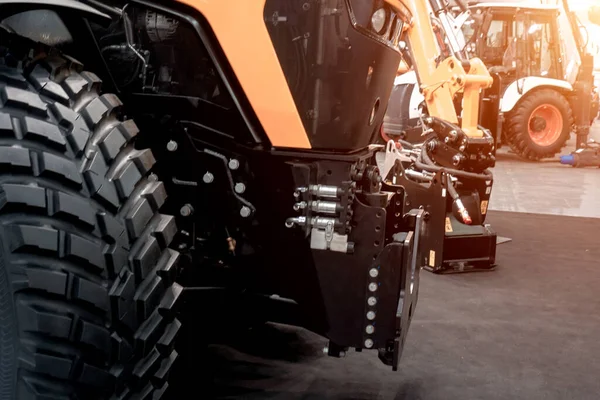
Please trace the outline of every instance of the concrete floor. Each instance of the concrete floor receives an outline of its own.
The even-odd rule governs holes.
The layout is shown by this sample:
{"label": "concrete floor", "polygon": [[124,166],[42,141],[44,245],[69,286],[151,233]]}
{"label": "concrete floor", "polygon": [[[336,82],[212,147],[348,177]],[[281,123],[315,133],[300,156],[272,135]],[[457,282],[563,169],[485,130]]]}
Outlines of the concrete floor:
{"label": "concrete floor", "polygon": [[[600,219],[562,217],[504,212],[490,212],[489,221],[501,234],[512,237],[513,241],[498,248],[498,269],[494,272],[439,276],[421,271],[418,303],[397,373],[382,364],[374,351],[355,352],[350,350],[344,359],[331,358],[321,353],[328,340],[300,328],[271,324],[258,326],[249,331],[234,331],[226,343],[213,345],[183,369],[190,375],[170,374],[189,384],[181,393],[168,399],[206,399],[211,392],[214,399],[273,400],[598,400],[600,396],[600,340],[600,299],[597,295],[600,278],[598,263],[600,252],[595,234],[600,230]],[[207,329],[205,319],[197,318],[199,329]],[[185,357],[190,351],[183,348],[180,353]]]}
{"label": "concrete floor", "polygon": [[[526,162],[504,148],[497,156],[498,161],[494,170],[495,181],[489,207],[492,210],[585,217],[600,218],[600,170],[596,168],[585,168],[581,169],[559,164],[558,158],[541,162]],[[600,142],[600,121],[597,120],[592,129],[590,138]],[[568,154],[576,148],[574,136],[561,154]]]}

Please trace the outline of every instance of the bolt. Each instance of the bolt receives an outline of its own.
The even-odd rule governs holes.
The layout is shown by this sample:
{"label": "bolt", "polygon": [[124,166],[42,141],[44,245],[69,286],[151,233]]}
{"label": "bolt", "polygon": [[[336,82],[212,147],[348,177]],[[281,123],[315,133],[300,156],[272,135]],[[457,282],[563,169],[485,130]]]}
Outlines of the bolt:
{"label": "bolt", "polygon": [[365,347],[368,348],[372,348],[374,343],[372,339],[366,339],[364,343]]}
{"label": "bolt", "polygon": [[308,11],[310,8],[310,4],[308,3],[304,3],[302,7],[302,8],[304,11]]}
{"label": "bolt", "polygon": [[203,181],[208,184],[213,182],[214,178],[213,174],[209,172],[206,172],[203,177]]}
{"label": "bolt", "polygon": [[379,272],[376,268],[372,268],[369,272],[369,274],[372,278],[376,278],[378,276]]}
{"label": "bolt", "polygon": [[155,173],[151,173],[149,176],[149,180],[154,182],[158,181],[158,177]]}
{"label": "bolt", "polygon": [[240,194],[244,193],[244,192],[246,188],[244,184],[240,182],[235,185],[234,189],[236,193]]}
{"label": "bolt", "polygon": [[449,143],[450,142],[450,138],[449,137],[445,137],[444,141],[445,143]]}
{"label": "bolt", "polygon": [[185,217],[188,217],[192,215],[194,211],[193,207],[189,204],[185,204],[185,205],[181,207],[180,212],[181,215]]}
{"label": "bolt", "polygon": [[323,353],[326,354],[328,354],[329,350],[328,347],[324,347],[323,349]]}
{"label": "bolt", "polygon": [[460,151],[463,152],[465,151],[466,147],[463,145],[462,144],[459,148]]}
{"label": "bolt", "polygon": [[375,292],[377,290],[378,286],[376,283],[372,282],[373,283],[370,283],[368,287],[371,292]]}
{"label": "bolt", "polygon": [[368,305],[371,306],[375,306],[377,303],[377,299],[374,297],[369,297],[367,301]]}
{"label": "bolt", "polygon": [[367,326],[366,326],[365,330],[367,334],[373,334],[375,329],[373,325],[369,325]]}
{"label": "bolt", "polygon": [[229,168],[232,170],[237,170],[239,167],[239,161],[236,159],[231,159],[228,164]]}
{"label": "bolt", "polygon": [[366,315],[367,319],[372,320],[374,320],[376,316],[376,313],[373,311],[368,311]]}
{"label": "bolt", "polygon": [[173,140],[170,140],[167,144],[167,150],[171,152],[173,152],[177,150],[178,146],[177,142]]}
{"label": "bolt", "polygon": [[460,155],[457,154],[453,156],[452,161],[452,162],[454,166],[458,166],[460,164],[461,160],[461,159]]}
{"label": "bolt", "polygon": [[244,218],[246,218],[250,216],[251,212],[250,208],[246,206],[243,206],[240,210],[240,215]]}

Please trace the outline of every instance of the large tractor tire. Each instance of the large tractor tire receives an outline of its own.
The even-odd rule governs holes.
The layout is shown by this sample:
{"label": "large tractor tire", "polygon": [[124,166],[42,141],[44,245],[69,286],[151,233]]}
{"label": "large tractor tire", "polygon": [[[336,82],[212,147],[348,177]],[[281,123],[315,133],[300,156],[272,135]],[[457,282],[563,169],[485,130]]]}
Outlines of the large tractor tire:
{"label": "large tractor tire", "polygon": [[561,93],[551,89],[542,89],[527,94],[525,98],[517,104],[514,110],[508,115],[505,135],[508,143],[514,152],[524,158],[535,161],[541,159],[554,157],[564,147],[570,136],[573,123],[572,111],[568,101]]}
{"label": "large tractor tire", "polygon": [[149,149],[135,149],[137,129],[133,121],[120,119],[120,100],[112,94],[100,94],[101,80],[91,72],[83,72],[79,63],[61,56],[45,56],[22,67],[8,59],[0,59],[0,399],[159,399],[167,388],[167,375],[177,356],[173,344],[181,323],[175,317],[173,307],[182,289],[174,280],[180,254],[168,248],[176,232],[174,219],[157,212],[167,197],[163,186],[149,171],[156,161]]}

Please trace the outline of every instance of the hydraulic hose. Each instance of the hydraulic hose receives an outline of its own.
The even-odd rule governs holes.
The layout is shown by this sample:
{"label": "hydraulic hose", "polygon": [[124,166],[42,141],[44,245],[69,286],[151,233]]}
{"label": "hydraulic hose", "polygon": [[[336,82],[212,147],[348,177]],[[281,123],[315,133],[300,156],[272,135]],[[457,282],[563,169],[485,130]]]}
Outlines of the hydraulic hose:
{"label": "hydraulic hose", "polygon": [[452,198],[457,207],[458,212],[462,219],[464,224],[471,225],[472,223],[472,219],[464,205],[461,200],[460,197],[453,184],[451,175],[447,174],[447,188],[448,192]]}
{"label": "hydraulic hose", "polygon": [[452,181],[452,178],[450,174],[447,174],[447,184],[448,192],[453,199],[454,200],[455,200],[459,199],[459,195]]}
{"label": "hydraulic hose", "polygon": [[418,158],[416,159],[415,164],[418,168],[431,172],[437,172],[442,170],[450,174],[468,179],[493,180],[493,174],[489,170],[485,170],[481,173],[473,173],[460,170],[443,167],[435,165],[427,154],[426,146],[424,146]]}

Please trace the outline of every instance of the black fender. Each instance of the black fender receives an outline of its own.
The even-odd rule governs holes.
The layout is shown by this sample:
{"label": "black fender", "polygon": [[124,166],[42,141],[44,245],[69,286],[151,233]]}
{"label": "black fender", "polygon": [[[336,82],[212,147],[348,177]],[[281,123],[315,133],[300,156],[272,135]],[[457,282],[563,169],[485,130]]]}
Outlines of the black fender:
{"label": "black fender", "polygon": [[0,0],[0,20],[4,19],[15,14],[27,11],[38,10],[51,10],[60,13],[64,12],[75,13],[82,17],[99,22],[105,22],[111,19],[108,15],[100,11],[95,8],[76,0]]}

